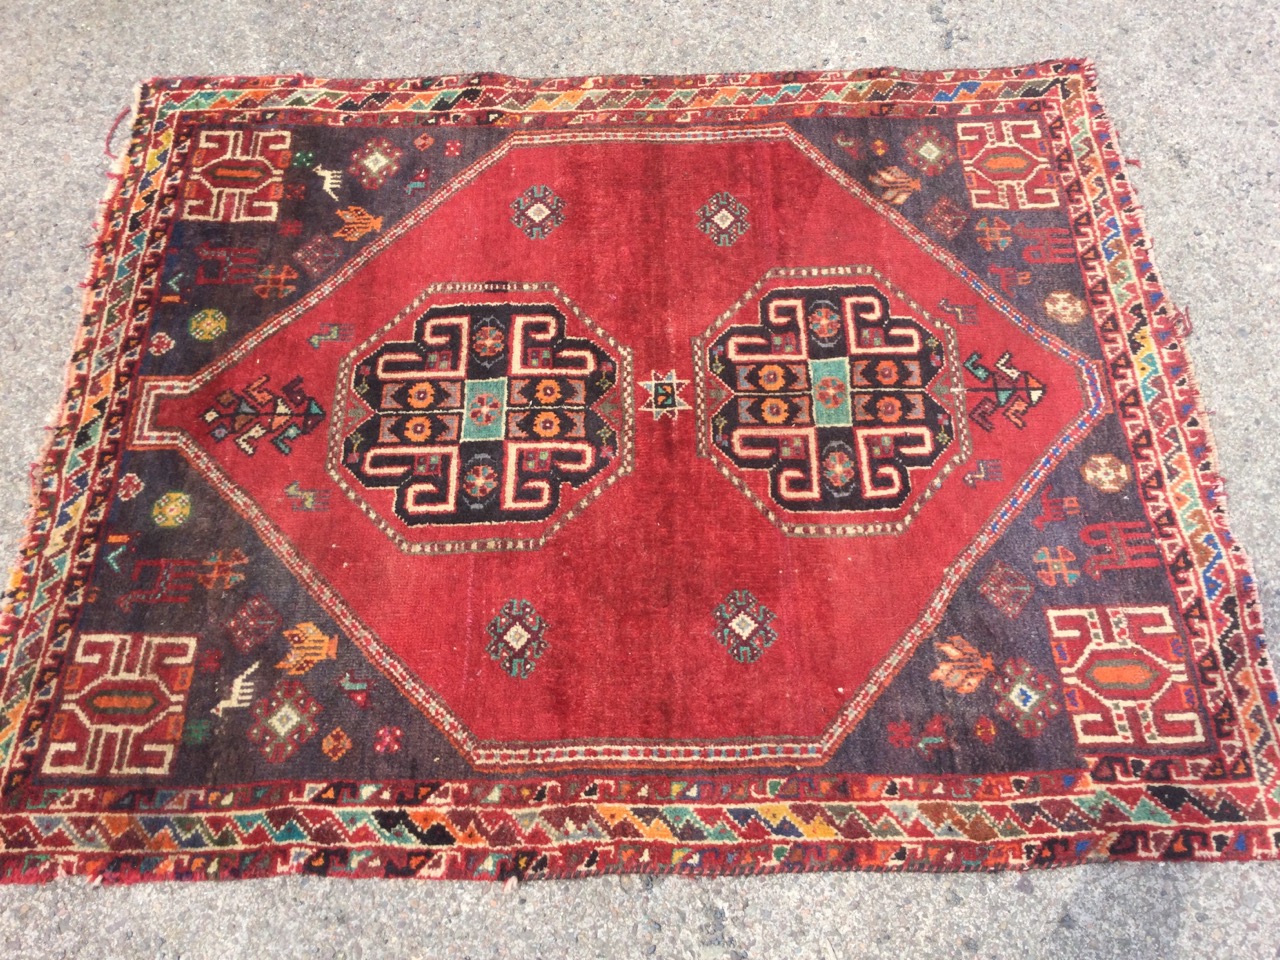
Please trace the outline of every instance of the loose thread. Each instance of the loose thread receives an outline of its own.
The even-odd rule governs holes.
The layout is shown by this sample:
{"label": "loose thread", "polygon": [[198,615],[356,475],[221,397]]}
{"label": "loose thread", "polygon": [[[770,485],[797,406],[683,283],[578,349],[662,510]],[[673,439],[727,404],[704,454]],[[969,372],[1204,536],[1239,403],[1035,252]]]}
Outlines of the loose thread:
{"label": "loose thread", "polygon": [[126,106],[119,113],[116,117],[106,137],[103,153],[109,160],[117,160],[117,155],[111,151],[111,144],[120,125],[130,113],[130,107]]}
{"label": "loose thread", "polygon": [[1173,317],[1175,328],[1182,337],[1187,338],[1191,337],[1193,332],[1193,328],[1189,310],[1181,307],[1175,310]]}

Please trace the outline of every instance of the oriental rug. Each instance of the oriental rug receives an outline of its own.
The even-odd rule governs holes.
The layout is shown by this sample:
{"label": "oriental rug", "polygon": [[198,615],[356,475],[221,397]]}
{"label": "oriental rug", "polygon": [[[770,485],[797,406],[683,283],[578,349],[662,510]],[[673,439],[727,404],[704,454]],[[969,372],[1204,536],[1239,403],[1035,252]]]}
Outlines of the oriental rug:
{"label": "oriental rug", "polygon": [[110,881],[255,877],[276,874],[518,879],[626,872],[729,874],[834,869],[964,870],[1120,861],[1275,858],[1280,838],[1275,686],[1248,564],[1225,524],[1220,477],[1185,352],[1186,317],[1165,298],[1090,64],[1062,61],[1009,69],[523,80],[494,75],[349,82],[300,77],[156,79],[140,89],[129,142],[105,205],[61,419],[38,473],[31,529],[10,585],[0,648],[0,877],[15,882],[80,873]]}

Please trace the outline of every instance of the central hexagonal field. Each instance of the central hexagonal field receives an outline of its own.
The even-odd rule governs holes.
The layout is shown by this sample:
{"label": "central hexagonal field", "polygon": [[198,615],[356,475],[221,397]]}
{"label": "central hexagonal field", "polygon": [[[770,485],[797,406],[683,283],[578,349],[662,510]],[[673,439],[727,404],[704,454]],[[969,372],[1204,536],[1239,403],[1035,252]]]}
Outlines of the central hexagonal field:
{"label": "central hexagonal field", "polygon": [[[746,762],[771,757],[811,763],[830,751],[926,632],[982,547],[1025,502],[1055,443],[1096,414],[1082,359],[979,293],[913,232],[785,127],[742,135],[684,132],[518,134],[434,197],[358,266],[248,340],[222,364],[158,399],[148,429],[186,434],[193,462],[213,480],[240,490],[243,513],[367,655],[479,765],[601,760]],[[713,445],[730,384],[706,365],[723,337],[746,336],[783,294],[802,303],[815,351],[786,384],[793,427],[812,431],[831,490],[852,471],[876,472],[855,498],[826,497],[820,526],[807,530],[804,503],[773,505],[768,469],[756,469],[750,436],[736,452]],[[578,431],[597,472],[554,478],[561,500],[527,527],[512,511],[542,494],[515,490],[505,506],[468,522],[462,486],[446,511],[440,484],[409,499],[425,512],[396,518],[393,501],[410,471],[436,469],[429,461],[396,460],[402,475],[379,488],[382,461],[350,450],[353,435],[392,445],[459,428],[450,448],[495,458],[471,479],[486,496],[506,465],[537,467],[503,452],[516,433],[535,446],[539,429]],[[385,345],[473,333],[491,346],[523,313],[561,316],[564,329],[530,326],[578,352],[541,354],[554,368],[627,361],[634,369],[634,390],[619,369],[593,387],[558,373],[541,379],[525,355],[517,394],[515,365],[490,375],[476,366],[445,389],[444,419],[424,425],[397,411],[427,397],[369,379]],[[330,494],[326,513],[297,512],[276,471],[257,469],[263,458],[212,437],[202,419],[221,393],[243,391],[265,374],[276,390],[295,378],[326,412],[323,426],[290,440],[289,477],[303,489]],[[559,418],[460,426],[483,386],[497,416],[532,411],[545,396]],[[961,477],[979,459],[1000,459],[1002,480],[968,486]],[[901,346],[895,367],[862,364],[858,350]],[[764,396],[777,374],[755,366],[739,392]],[[333,324],[352,332],[347,343],[307,342]],[[746,418],[779,414],[758,398],[736,409]],[[964,326],[949,323],[941,302],[970,305]],[[361,378],[382,392],[350,408]],[[454,364],[422,348],[409,365]],[[878,498],[902,479],[909,482],[881,513]],[[461,317],[452,334],[422,318]],[[720,405],[701,395],[715,375]],[[792,493],[819,478],[783,479]],[[982,424],[955,423],[977,406]]]}

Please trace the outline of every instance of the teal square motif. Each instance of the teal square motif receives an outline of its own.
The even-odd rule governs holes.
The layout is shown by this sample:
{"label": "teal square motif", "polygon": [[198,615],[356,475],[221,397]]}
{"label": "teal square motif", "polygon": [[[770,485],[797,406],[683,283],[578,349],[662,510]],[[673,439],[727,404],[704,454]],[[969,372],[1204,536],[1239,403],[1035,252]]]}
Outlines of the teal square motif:
{"label": "teal square motif", "polygon": [[505,437],[505,416],[507,377],[484,380],[471,380],[466,383],[465,405],[461,440],[465,441],[500,440]]}
{"label": "teal square motif", "polygon": [[852,420],[850,393],[850,376],[849,361],[847,357],[809,361],[814,417],[817,426],[851,426]]}

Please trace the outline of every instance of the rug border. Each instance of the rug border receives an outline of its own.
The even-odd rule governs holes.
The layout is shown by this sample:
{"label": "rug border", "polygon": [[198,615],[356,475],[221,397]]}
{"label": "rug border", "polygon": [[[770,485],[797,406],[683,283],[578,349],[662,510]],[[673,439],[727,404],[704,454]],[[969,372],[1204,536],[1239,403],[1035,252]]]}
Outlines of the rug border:
{"label": "rug border", "polygon": [[[110,266],[102,252],[115,233],[110,214],[140,186],[142,170],[134,170],[135,149],[143,146],[151,133],[140,131],[141,107],[153,90],[220,89],[262,87],[323,85],[335,89],[456,79],[445,76],[418,81],[328,80],[297,74],[254,78],[154,78],[136,86],[129,145],[116,160],[93,227],[97,239],[88,274],[82,313],[54,424],[33,467],[34,484],[19,551],[0,615],[0,691],[8,684],[13,666],[12,595],[33,585],[35,574],[24,561],[44,555],[53,533],[45,497],[64,477],[71,450],[66,431],[73,428],[84,375],[75,366],[86,350],[99,345],[105,319],[94,300],[95,287],[109,279]],[[1261,603],[1250,556],[1232,535],[1219,454],[1188,345],[1190,332],[1185,311],[1175,307],[1165,291],[1161,273],[1154,266],[1142,286],[1143,296],[1158,292],[1163,309],[1149,311],[1148,319],[1163,373],[1172,381],[1174,351],[1192,403],[1175,418],[1182,444],[1191,420],[1203,437],[1203,460],[1209,467],[1193,476],[1209,525],[1223,545],[1223,566],[1230,574],[1230,589],[1241,600],[1240,629],[1249,646],[1265,653]],[[740,83],[746,79],[805,84],[834,78],[901,79],[932,83],[971,75],[1015,77],[1062,65],[1073,65],[1083,78],[1083,99],[1090,112],[1087,122],[1099,146],[1106,140],[1118,151],[1114,122],[1103,106],[1096,66],[1088,59],[1060,58],[1022,66],[979,69],[922,71],[893,68],[869,68],[851,71],[756,72],[694,75],[590,77],[528,79],[497,74],[473,74],[474,79],[528,89],[570,89],[604,81],[677,85],[681,81]],[[178,850],[137,857],[154,863],[134,872],[115,855],[79,853],[73,868],[33,869],[0,877],[0,882],[43,882],[55,875],[85,874],[110,882],[225,878],[216,871],[183,871],[178,864],[193,857]],[[870,864],[857,860],[850,863],[812,862],[743,866],[740,870],[719,861],[707,867],[647,863],[621,869],[595,868],[594,874],[630,872],[731,875],[849,869],[942,872],[995,869],[985,864],[925,863]],[[1126,192],[1132,199],[1124,214],[1138,229],[1128,240],[1127,255],[1133,257],[1133,240],[1143,241],[1145,258],[1154,264],[1153,244],[1136,193],[1120,167],[1105,164],[1105,177],[1113,198]],[[301,845],[287,842],[256,849],[267,862],[232,871],[234,876],[251,877],[314,872],[294,854]],[[1043,868],[1089,862],[1115,862],[1119,857],[1095,855],[1044,862],[1022,861],[1003,866]],[[1276,858],[1275,849],[1238,856],[1222,850],[1195,855],[1196,861],[1233,861]],[[583,875],[581,870],[524,871],[513,865],[506,876],[550,878]],[[1251,656],[1249,663],[1262,693],[1275,692],[1274,676]],[[12,730],[0,731],[5,769],[18,748],[3,743]],[[1260,793],[1276,782],[1254,774]],[[1274,743],[1275,721],[1269,714],[1266,720]],[[472,872],[465,877],[506,879]],[[1168,402],[1176,402],[1170,388]]]}

